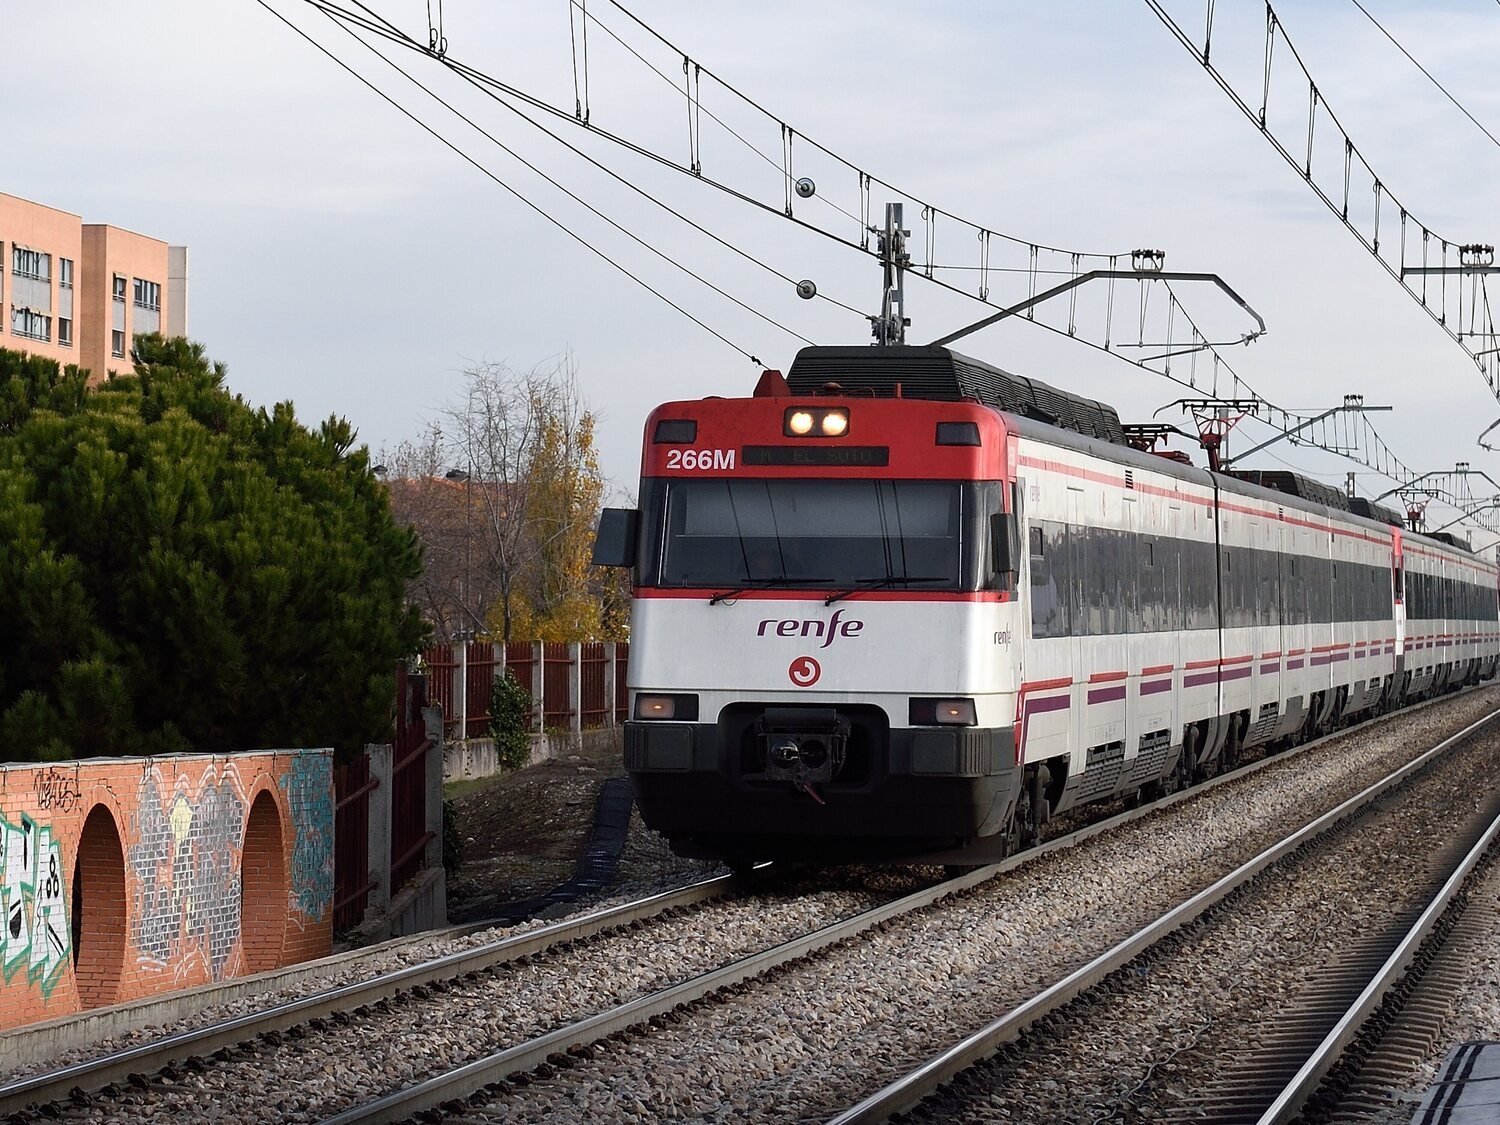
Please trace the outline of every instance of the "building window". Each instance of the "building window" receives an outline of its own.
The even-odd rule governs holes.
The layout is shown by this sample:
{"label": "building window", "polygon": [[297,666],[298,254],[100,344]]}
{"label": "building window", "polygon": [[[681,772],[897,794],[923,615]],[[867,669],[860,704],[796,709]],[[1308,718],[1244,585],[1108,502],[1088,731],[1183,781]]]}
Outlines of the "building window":
{"label": "building window", "polygon": [[18,277],[41,281],[50,281],[51,255],[13,245],[12,251],[13,273]]}
{"label": "building window", "polygon": [[121,303],[125,302],[127,281],[125,277],[118,275],[114,275],[113,280],[113,300]]}
{"label": "building window", "polygon": [[160,284],[137,278],[134,281],[134,303],[136,307],[156,311],[160,311]]}
{"label": "building window", "polygon": [[60,287],[66,289],[74,288],[74,261],[66,258],[59,258],[58,282]]}
{"label": "building window", "polygon": [[124,358],[125,336],[123,331],[117,329],[112,331],[112,355],[117,358]]}
{"label": "building window", "polygon": [[72,320],[69,318],[59,317],[57,321],[57,341],[59,345],[68,347],[72,346],[73,341],[72,336]]}
{"label": "building window", "polygon": [[29,308],[12,306],[11,331],[16,336],[43,342],[51,342],[51,317],[44,314],[35,312]]}

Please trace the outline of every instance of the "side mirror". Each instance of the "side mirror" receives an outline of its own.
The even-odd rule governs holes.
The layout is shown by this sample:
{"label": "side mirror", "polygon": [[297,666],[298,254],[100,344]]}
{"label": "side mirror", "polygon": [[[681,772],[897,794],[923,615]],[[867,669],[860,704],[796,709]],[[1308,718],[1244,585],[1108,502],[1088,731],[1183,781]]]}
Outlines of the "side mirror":
{"label": "side mirror", "polygon": [[593,565],[631,567],[635,564],[638,520],[639,512],[635,509],[605,508],[601,512],[591,559]]}
{"label": "side mirror", "polygon": [[1019,529],[1016,519],[1000,512],[990,515],[990,560],[992,572],[998,575],[1013,574],[1018,571],[1020,555]]}

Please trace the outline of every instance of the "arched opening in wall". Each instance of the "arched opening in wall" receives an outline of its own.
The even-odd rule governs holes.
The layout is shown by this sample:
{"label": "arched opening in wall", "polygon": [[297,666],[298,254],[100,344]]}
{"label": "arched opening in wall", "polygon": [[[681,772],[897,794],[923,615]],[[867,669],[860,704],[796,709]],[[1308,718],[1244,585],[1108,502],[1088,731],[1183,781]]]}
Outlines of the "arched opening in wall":
{"label": "arched opening in wall", "polygon": [[251,974],[280,966],[288,907],[288,883],[281,817],[271,793],[262,791],[253,802],[246,825],[241,861],[241,936],[245,971]]}
{"label": "arched opening in wall", "polygon": [[111,1004],[118,999],[123,969],[127,918],[124,853],[113,814],[105,805],[94,805],[80,833],[71,897],[74,971],[80,1003],[85,1009]]}

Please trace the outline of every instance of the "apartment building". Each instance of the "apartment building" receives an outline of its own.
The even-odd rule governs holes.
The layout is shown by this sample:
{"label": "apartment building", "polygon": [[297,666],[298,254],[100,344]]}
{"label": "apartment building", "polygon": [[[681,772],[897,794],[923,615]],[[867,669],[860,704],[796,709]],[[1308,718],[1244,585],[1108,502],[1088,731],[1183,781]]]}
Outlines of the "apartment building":
{"label": "apartment building", "polygon": [[0,346],[87,367],[93,381],[132,370],[129,344],[135,335],[159,331],[172,336],[187,334],[187,249],[110,225],[85,223],[80,216],[0,192]]}

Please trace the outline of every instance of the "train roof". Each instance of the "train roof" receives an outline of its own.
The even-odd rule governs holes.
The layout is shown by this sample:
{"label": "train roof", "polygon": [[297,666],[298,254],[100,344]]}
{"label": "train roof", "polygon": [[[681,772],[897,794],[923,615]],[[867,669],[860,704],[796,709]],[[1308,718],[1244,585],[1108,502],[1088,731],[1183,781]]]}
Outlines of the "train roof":
{"label": "train roof", "polygon": [[785,378],[794,394],[820,393],[829,382],[837,383],[845,393],[858,394],[867,391],[877,397],[895,397],[898,385],[903,398],[950,401],[973,400],[1011,414],[1022,416],[1116,445],[1128,445],[1117,411],[1107,404],[1063,391],[1036,379],[1018,375],[944,347],[903,345],[883,347],[855,346],[810,346],[799,350]]}
{"label": "train roof", "polygon": [[[1169,457],[1139,451],[1130,445],[1114,406],[1061,390],[1040,380],[1016,374],[945,347],[929,345],[878,346],[807,346],[798,351],[785,378],[792,392],[801,395],[824,393],[829,383],[837,383],[842,393],[946,401],[974,400],[1020,420],[1019,432],[1204,485],[1213,479],[1240,492],[1310,511],[1324,509],[1377,529],[1404,528],[1405,522],[1397,511],[1293,472],[1278,470],[1229,470],[1215,474]],[[1469,542],[1450,533],[1406,532],[1474,556]]]}

